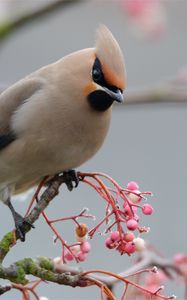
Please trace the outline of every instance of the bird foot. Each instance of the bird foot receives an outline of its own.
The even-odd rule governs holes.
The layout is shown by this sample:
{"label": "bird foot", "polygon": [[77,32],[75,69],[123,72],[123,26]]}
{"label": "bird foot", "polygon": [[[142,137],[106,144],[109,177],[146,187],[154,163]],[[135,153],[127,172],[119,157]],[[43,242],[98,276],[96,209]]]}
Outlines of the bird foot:
{"label": "bird foot", "polygon": [[79,178],[76,171],[74,170],[71,170],[63,172],[64,181],[69,191],[71,191],[78,186],[79,182]]}
{"label": "bird foot", "polygon": [[29,226],[30,227],[35,228],[34,225],[24,219],[21,215],[16,212],[14,214],[14,220],[15,224],[16,232],[21,241],[24,242],[25,240],[26,230],[25,226]]}
{"label": "bird foot", "polygon": [[25,236],[27,231],[28,231],[26,227],[28,226],[30,228],[35,228],[34,225],[33,225],[24,218],[18,213],[17,213],[12,205],[10,198],[9,196],[5,203],[9,208],[12,214],[14,221],[16,230],[16,234],[19,239],[23,242],[25,241]]}

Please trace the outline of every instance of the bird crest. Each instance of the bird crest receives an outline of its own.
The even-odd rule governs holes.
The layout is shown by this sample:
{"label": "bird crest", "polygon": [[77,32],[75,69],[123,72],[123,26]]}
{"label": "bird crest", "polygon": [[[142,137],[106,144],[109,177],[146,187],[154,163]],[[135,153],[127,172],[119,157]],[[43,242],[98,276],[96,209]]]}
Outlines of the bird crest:
{"label": "bird crest", "polygon": [[105,79],[109,85],[114,86],[115,86],[123,91],[126,85],[126,76],[125,65],[123,55],[119,45],[114,37],[108,28],[104,25],[100,25],[100,26],[97,31],[96,40],[96,44],[95,48],[96,54],[101,63],[102,69]]}

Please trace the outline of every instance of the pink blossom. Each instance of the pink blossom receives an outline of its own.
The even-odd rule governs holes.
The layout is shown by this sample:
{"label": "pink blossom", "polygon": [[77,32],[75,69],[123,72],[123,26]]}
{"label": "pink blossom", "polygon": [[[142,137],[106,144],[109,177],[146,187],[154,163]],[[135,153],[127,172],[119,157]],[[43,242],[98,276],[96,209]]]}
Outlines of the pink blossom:
{"label": "pink blossom", "polygon": [[166,15],[163,4],[162,4],[160,0],[121,0],[121,5],[124,10],[128,15],[131,22],[132,28],[137,29],[141,32],[147,35],[153,36],[154,37],[158,37],[164,32],[166,20]]}

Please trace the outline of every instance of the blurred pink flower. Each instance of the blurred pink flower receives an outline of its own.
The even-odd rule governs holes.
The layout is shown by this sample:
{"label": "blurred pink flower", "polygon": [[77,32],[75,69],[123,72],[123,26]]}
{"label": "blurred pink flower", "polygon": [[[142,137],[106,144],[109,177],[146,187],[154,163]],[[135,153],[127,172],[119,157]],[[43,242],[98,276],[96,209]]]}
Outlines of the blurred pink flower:
{"label": "blurred pink flower", "polygon": [[[155,293],[155,291],[156,291],[163,286],[163,285],[168,279],[164,272],[161,270],[160,270],[156,273],[150,273],[146,276],[145,281],[145,289],[146,287],[148,291]],[[161,299],[158,295],[158,297],[155,295],[150,298],[150,295],[147,293],[143,292],[145,299],[159,300]]]}
{"label": "blurred pink flower", "polygon": [[184,85],[186,86],[187,84],[187,65],[182,66],[178,71],[177,74],[175,81],[177,84]]}
{"label": "blurred pink flower", "polygon": [[164,7],[161,1],[159,0],[120,0],[122,7],[125,11],[129,17],[129,20],[133,29],[140,34],[140,33],[147,36],[154,37],[159,37],[163,34],[165,30],[166,20],[166,15]]}

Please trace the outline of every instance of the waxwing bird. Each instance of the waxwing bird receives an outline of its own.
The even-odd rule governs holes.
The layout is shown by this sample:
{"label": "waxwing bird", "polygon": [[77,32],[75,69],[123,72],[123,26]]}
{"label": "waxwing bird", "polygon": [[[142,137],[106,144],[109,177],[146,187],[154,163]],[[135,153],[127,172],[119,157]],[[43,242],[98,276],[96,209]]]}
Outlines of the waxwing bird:
{"label": "waxwing bird", "polygon": [[21,240],[25,240],[25,234],[23,228],[24,219],[14,209],[10,201],[11,195],[22,192],[39,183],[44,176],[50,176],[76,168],[92,157],[102,145],[108,130],[111,116],[112,105],[114,101],[123,102],[123,91],[126,85],[126,72],[122,52],[117,42],[107,27],[102,24],[97,31],[95,47],[81,50],[66,56],[56,62],[46,66],[25,77],[4,91],[0,96],[0,198],[10,209],[14,218],[16,229]]}

